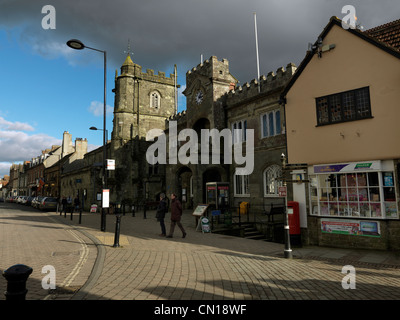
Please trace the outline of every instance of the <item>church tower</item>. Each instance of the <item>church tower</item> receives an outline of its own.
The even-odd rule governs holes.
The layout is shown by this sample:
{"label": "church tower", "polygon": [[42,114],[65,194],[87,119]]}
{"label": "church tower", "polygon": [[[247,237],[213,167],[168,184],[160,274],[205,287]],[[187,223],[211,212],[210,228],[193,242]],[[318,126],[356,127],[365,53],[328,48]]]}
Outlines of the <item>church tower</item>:
{"label": "church tower", "polygon": [[150,169],[155,169],[149,165],[146,159],[146,151],[151,142],[145,141],[147,133],[152,129],[159,129],[164,130],[166,119],[175,114],[176,102],[176,72],[168,77],[162,71],[155,75],[153,70],[148,69],[144,73],[141,66],[133,62],[129,52],[120,70],[120,75],[116,70],[115,81],[114,115],[112,137],[108,157],[115,160],[115,170],[108,172],[108,186],[111,190],[110,201],[137,201],[145,199],[150,195],[161,191],[164,183],[161,170],[157,172],[157,176],[150,181]]}
{"label": "church tower", "polygon": [[221,97],[230,90],[235,88],[238,81],[229,71],[229,61],[223,58],[221,62],[214,55],[212,57],[186,73],[186,83],[187,87],[183,93],[186,97],[187,101],[187,127],[196,129],[201,128],[208,129],[213,128],[222,129],[226,127],[226,118],[225,111]]}
{"label": "church tower", "polygon": [[114,150],[119,148],[134,138],[145,139],[148,131],[157,128],[165,130],[165,120],[175,114],[176,104],[176,74],[171,74],[170,77],[166,77],[164,72],[159,72],[155,75],[153,70],[148,69],[144,73],[141,66],[133,62],[129,53],[121,67],[121,75],[116,72],[115,81],[115,88],[114,114],[112,140]]}

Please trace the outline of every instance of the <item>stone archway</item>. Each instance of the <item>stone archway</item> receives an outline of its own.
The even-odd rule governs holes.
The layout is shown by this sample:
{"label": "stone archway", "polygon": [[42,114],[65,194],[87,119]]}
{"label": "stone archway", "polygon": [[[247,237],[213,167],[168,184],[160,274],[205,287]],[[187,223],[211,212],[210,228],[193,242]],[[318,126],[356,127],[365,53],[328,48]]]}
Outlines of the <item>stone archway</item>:
{"label": "stone archway", "polygon": [[191,195],[193,194],[192,185],[193,187],[192,180],[193,174],[191,169],[187,166],[181,166],[176,172],[176,192],[178,197],[181,201],[182,205],[184,209],[192,209],[193,207],[193,198]]}
{"label": "stone archway", "polygon": [[199,118],[194,124],[192,128],[194,130],[195,130],[199,138],[201,137],[201,129],[210,129],[210,121],[206,118]]}

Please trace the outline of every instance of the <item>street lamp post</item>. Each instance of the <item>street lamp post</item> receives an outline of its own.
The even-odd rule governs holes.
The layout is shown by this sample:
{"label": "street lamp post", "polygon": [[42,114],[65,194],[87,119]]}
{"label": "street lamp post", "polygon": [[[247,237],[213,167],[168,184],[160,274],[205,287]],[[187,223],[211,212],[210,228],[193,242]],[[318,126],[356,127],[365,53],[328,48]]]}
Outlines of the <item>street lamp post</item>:
{"label": "street lamp post", "polygon": [[[101,231],[105,231],[106,227],[106,216],[104,208],[102,206],[101,223]],[[93,126],[88,129],[92,130],[96,130],[94,131],[100,130],[106,133],[106,142],[108,138],[108,130],[100,129],[96,127]],[[105,156],[103,152],[103,172],[105,173],[105,163],[107,155],[105,151]],[[107,181],[107,175],[105,174],[103,176],[103,190],[107,184],[105,183],[104,185],[104,181]],[[102,198],[104,195],[105,194],[102,194]],[[104,143],[103,146],[104,148]],[[103,150],[104,152],[104,149]],[[103,206],[103,203],[102,204]]]}
{"label": "street lamp post", "polygon": [[282,174],[283,184],[285,188],[285,201],[284,228],[285,245],[284,252],[284,258],[292,259],[292,253],[290,241],[290,236],[289,223],[287,205],[287,184],[285,175],[286,163],[286,157],[284,153],[281,154],[282,168]]}
{"label": "street lamp post", "polygon": [[[81,50],[85,48],[100,52],[104,54],[104,101],[103,134],[103,178],[102,182],[103,192],[102,197],[104,197],[104,191],[107,187],[106,163],[106,106],[106,51],[101,50],[86,46],[80,40],[74,39],[70,39],[66,44],[71,48],[77,50]],[[102,212],[101,231],[105,231],[105,208],[102,200]]]}

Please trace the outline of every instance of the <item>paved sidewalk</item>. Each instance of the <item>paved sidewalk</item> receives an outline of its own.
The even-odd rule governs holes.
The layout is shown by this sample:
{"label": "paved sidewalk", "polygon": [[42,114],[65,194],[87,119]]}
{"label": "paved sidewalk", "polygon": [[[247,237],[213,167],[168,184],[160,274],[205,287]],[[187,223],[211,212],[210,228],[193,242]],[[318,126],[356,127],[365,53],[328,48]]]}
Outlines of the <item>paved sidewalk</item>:
{"label": "paved sidewalk", "polygon": [[[71,299],[104,300],[219,300],[223,299],[234,300],[269,300],[372,299],[400,299],[400,279],[399,275],[400,257],[395,253],[364,250],[349,250],[313,247],[293,249],[294,259],[284,259],[284,248],[282,244],[240,238],[212,233],[208,234],[197,231],[194,217],[188,211],[184,213],[182,221],[188,235],[182,240],[180,229],[176,228],[174,238],[168,239],[159,236],[160,228],[153,211],[147,211],[147,219],[143,219],[143,212],[136,213],[135,218],[128,214],[122,217],[121,223],[120,248],[113,248],[116,217],[107,215],[107,232],[100,232],[100,214],[84,214],[81,229],[95,237],[102,257],[95,271],[96,277]],[[344,265],[351,265],[355,267],[357,276],[357,290],[344,290],[341,283],[345,274],[341,273]],[[167,231],[170,223],[166,218]]]}
{"label": "paved sidewalk", "polygon": [[[173,239],[159,237],[160,227],[156,220],[154,211],[147,211],[147,219],[143,219],[143,212],[136,213],[136,217],[126,214],[121,220],[120,247],[113,247],[116,217],[112,215],[107,215],[105,232],[100,231],[100,214],[82,213],[82,224],[78,224],[78,215],[74,215],[71,222],[69,214],[65,217],[54,212],[33,214],[18,218],[9,216],[2,211],[0,205],[1,239],[9,244],[1,250],[1,267],[10,266],[13,260],[29,265],[34,263],[39,271],[32,275],[35,280],[28,280],[28,299],[83,300],[282,300],[395,300],[400,299],[400,256],[394,252],[384,252],[365,250],[350,250],[314,247],[293,249],[294,259],[284,259],[283,254],[284,246],[280,244],[196,231],[195,219],[190,212],[185,212],[182,221],[188,236],[183,240],[180,230],[176,227]],[[57,284],[61,288],[49,293],[39,294],[41,274],[38,266],[53,263],[57,271]],[[345,275],[341,272],[344,265],[352,265],[356,271],[356,290],[343,290],[342,280]],[[69,290],[65,282],[71,273],[75,275]],[[11,243],[18,240],[14,248],[31,246],[25,250],[13,251]],[[18,228],[26,228],[27,234],[22,230],[14,232]],[[14,260],[9,257],[12,253],[16,256]],[[168,215],[165,223],[169,229]]]}
{"label": "paved sidewalk", "polygon": [[[28,291],[26,300],[40,300],[50,298],[49,291],[42,288],[42,280],[49,275],[48,266],[54,267],[56,278],[56,285],[70,295],[79,290],[87,281],[90,275],[97,256],[97,249],[94,243],[81,232],[74,227],[58,221],[54,217],[54,213],[41,212],[31,208],[14,204],[0,203],[0,268],[1,272],[16,264],[23,264],[31,267],[33,271],[26,284]],[[4,277],[0,275],[0,300],[5,300],[5,294],[7,284]],[[43,267],[47,270],[42,273]]]}

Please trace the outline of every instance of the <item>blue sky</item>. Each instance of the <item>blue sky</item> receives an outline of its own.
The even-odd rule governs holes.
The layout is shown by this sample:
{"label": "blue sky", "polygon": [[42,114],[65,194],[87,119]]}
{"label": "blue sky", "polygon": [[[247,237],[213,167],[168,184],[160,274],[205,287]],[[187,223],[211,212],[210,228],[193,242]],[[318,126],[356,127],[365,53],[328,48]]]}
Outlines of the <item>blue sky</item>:
{"label": "blue sky", "polygon": [[[251,0],[247,1],[231,0],[150,0],[146,1],[130,0],[107,1],[103,0],[67,1],[57,0],[0,0],[0,178],[7,174],[11,165],[39,155],[42,150],[61,143],[63,132],[68,130],[74,138],[87,138],[90,150],[102,144],[102,132],[88,130],[92,126],[103,128],[103,54],[87,49],[78,51],[68,48],[65,42],[72,38],[78,38],[88,46],[107,51],[107,128],[110,139],[112,128],[114,96],[112,92],[115,72],[125,60],[128,41],[131,45],[133,61],[146,69],[165,72],[167,76],[174,72],[174,63],[178,68],[179,100],[178,112],[186,109],[186,101],[181,92],[185,89],[185,73],[199,64],[201,55],[206,59],[212,56],[228,59],[231,73],[243,84],[257,78],[253,12],[257,13],[259,51],[261,75],[265,75],[292,62],[298,65],[304,57],[309,43],[315,41],[332,16],[344,17],[340,9],[348,3],[344,0]],[[357,10],[359,21],[368,29],[400,18],[400,8],[396,0],[354,0],[353,4]],[[41,23],[45,15],[40,11],[47,4],[53,5],[56,10],[56,29],[44,30]]]}

